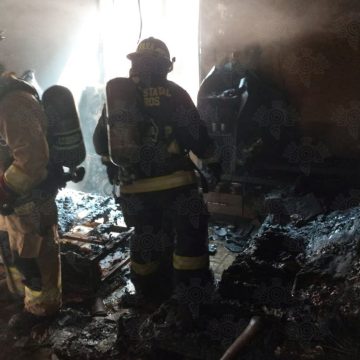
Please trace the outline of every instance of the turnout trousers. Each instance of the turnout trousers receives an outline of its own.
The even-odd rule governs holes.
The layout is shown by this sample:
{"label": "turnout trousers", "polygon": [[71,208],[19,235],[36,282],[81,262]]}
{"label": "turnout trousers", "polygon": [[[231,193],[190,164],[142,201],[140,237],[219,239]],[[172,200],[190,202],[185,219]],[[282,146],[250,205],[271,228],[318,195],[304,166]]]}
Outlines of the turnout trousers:
{"label": "turnout trousers", "polygon": [[172,294],[174,284],[178,287],[186,287],[194,283],[203,285],[209,281],[208,228],[208,220],[209,216],[207,208],[202,196],[199,192],[196,184],[184,186],[167,190],[132,194],[121,194],[120,203],[127,226],[135,228],[135,233],[130,242],[131,270],[131,279],[137,292],[149,297],[155,294],[160,294],[165,297]]}
{"label": "turnout trousers", "polygon": [[[40,203],[34,204],[32,201],[17,209],[17,213],[7,216],[0,216],[0,240],[2,243],[1,249],[5,250],[5,254],[3,254],[6,271],[8,288],[14,294],[24,297],[24,306],[25,310],[35,315],[42,316],[50,315],[56,312],[61,305],[61,283],[60,260],[57,227],[57,211],[54,197],[51,197]],[[35,289],[28,285],[23,284],[27,282],[31,282],[31,271],[24,271],[24,267],[19,265],[30,260],[36,262],[38,268],[40,272],[41,285],[41,289]]]}

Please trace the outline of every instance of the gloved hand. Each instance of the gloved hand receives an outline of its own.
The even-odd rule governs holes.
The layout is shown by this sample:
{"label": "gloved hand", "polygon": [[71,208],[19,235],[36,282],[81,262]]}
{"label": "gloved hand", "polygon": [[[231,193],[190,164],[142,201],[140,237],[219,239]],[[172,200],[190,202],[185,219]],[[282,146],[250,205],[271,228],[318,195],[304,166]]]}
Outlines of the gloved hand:
{"label": "gloved hand", "polygon": [[220,181],[222,173],[222,167],[220,162],[213,162],[215,163],[211,163],[207,164],[207,167],[209,172],[215,179],[218,183]]}
{"label": "gloved hand", "polygon": [[12,190],[8,186],[5,181],[4,177],[3,175],[0,179],[0,214],[3,215],[10,215],[13,211],[13,204],[17,196],[17,194]]}
{"label": "gloved hand", "polygon": [[106,167],[107,174],[109,181],[111,185],[118,184],[119,182],[119,167],[113,164],[110,159],[109,156],[102,156],[101,160],[102,162]]}
{"label": "gloved hand", "polygon": [[119,182],[119,177],[118,179],[119,171],[119,167],[110,162],[111,163],[106,164],[106,169],[108,178],[111,185],[118,184]]}
{"label": "gloved hand", "polygon": [[205,176],[207,180],[209,189],[210,191],[215,189],[216,185],[218,184],[221,179],[222,170],[221,163],[219,162],[212,162],[214,163],[209,163],[204,166],[203,171],[205,172]]}

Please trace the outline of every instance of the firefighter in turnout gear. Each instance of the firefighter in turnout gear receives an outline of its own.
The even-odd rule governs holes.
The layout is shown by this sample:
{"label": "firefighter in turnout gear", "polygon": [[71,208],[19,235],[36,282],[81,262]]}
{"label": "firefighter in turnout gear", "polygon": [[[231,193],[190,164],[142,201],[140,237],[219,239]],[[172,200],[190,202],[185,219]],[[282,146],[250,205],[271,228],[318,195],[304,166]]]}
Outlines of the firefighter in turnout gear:
{"label": "firefighter in turnout gear", "polygon": [[6,268],[8,288],[13,294],[24,298],[24,309],[21,313],[14,315],[10,321],[10,326],[16,330],[27,331],[36,323],[45,319],[57,312],[61,304],[61,287],[59,249],[57,239],[57,211],[55,201],[58,185],[51,180],[49,165],[49,150],[46,136],[47,126],[46,116],[38,100],[36,91],[28,84],[20,80],[13,75],[4,73],[0,77],[0,136],[1,140],[0,153],[0,234],[1,250],[7,247],[11,250],[2,255]]}
{"label": "firefighter in turnout gear", "polygon": [[206,287],[213,282],[209,266],[208,243],[208,211],[202,195],[199,191],[193,163],[189,155],[190,150],[200,159],[209,158],[213,155],[215,148],[193,102],[187,92],[174,82],[167,80],[167,74],[172,70],[174,59],[170,60],[168,47],[160,40],[150,37],[140,42],[135,52],[127,55],[132,64],[129,78],[118,78],[109,81],[107,85],[107,110],[100,118],[93,137],[95,148],[107,167],[110,183],[120,183],[120,195],[118,199],[127,225],[135,228],[135,236],[130,240],[131,264],[131,278],[138,295],[144,299],[153,300],[158,296],[160,301],[174,293],[173,285],[180,291],[195,283],[202,287]]}

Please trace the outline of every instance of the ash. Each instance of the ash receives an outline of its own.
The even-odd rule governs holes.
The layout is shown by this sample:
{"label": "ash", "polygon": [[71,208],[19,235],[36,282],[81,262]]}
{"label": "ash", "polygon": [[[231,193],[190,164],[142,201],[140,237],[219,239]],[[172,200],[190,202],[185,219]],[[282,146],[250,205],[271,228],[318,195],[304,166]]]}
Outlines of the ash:
{"label": "ash", "polygon": [[[360,207],[356,206],[348,209],[317,211],[310,216],[290,216],[285,219],[274,214],[268,215],[258,228],[249,231],[229,223],[211,223],[209,233],[212,241],[238,253],[234,261],[223,273],[215,289],[208,289],[194,281],[189,292],[184,292],[182,304],[171,299],[154,309],[123,309],[119,303],[121,298],[130,288],[128,267],[122,268],[104,281],[99,273],[98,285],[92,296],[101,296],[105,302],[106,316],[93,316],[88,303],[91,296],[82,302],[66,304],[57,316],[45,330],[34,329],[29,337],[13,338],[6,330],[6,321],[1,318],[0,325],[1,329],[0,346],[5,349],[1,359],[30,358],[35,355],[39,358],[66,359],[218,359],[246,327],[251,317],[257,314],[262,320],[262,329],[237,358],[249,360],[293,359],[306,360],[310,359],[353,360],[360,358],[360,256]],[[71,230],[74,226],[102,219],[101,226],[92,231],[99,236],[107,231],[108,224],[119,224],[124,221],[121,213],[111,198],[65,190],[58,195],[60,229],[63,234]],[[107,268],[105,274],[113,274],[109,267],[123,262],[126,257],[126,247],[118,246],[98,263]],[[189,322],[179,322],[179,314],[183,304],[190,312]],[[89,249],[78,252],[97,257],[101,252],[101,244]],[[186,294],[196,294],[196,299],[186,298]],[[105,236],[109,244],[117,244]]]}

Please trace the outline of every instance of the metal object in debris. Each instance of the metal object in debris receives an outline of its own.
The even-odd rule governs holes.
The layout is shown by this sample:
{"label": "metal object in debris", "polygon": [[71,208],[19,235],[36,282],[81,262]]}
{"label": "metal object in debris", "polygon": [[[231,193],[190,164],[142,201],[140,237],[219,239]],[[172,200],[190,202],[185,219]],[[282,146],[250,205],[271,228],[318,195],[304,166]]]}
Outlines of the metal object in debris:
{"label": "metal object in debris", "polygon": [[213,215],[222,215],[239,218],[255,219],[257,216],[255,212],[248,206],[244,203],[244,199],[242,195],[238,194],[233,194],[225,193],[225,189],[219,188],[216,192],[210,192],[204,196],[208,206],[209,212]]}
{"label": "metal object in debris", "polygon": [[225,246],[225,248],[234,253],[239,253],[243,251],[245,246],[244,245],[240,245],[239,243],[232,240],[228,240],[224,246]]}
{"label": "metal object in debris", "polygon": [[227,350],[220,360],[232,360],[238,358],[239,353],[256,337],[259,332],[261,328],[262,324],[261,318],[257,316],[253,316],[248,325],[245,329],[240,335]]}
{"label": "metal object in debris", "polygon": [[106,311],[105,306],[102,299],[98,297],[96,297],[94,301],[92,306],[91,311],[92,316],[107,316],[107,312]]}
{"label": "metal object in debris", "polygon": [[217,245],[215,244],[209,244],[208,247],[208,251],[209,255],[215,255],[217,251]]}
{"label": "metal object in debris", "polygon": [[227,233],[226,229],[224,227],[220,227],[216,229],[215,228],[215,233],[219,236],[224,237]]}

